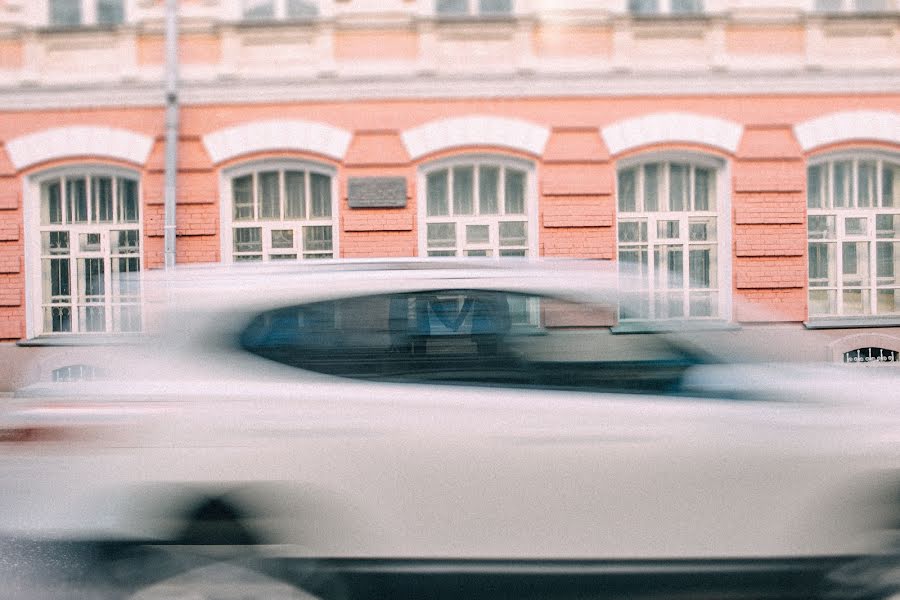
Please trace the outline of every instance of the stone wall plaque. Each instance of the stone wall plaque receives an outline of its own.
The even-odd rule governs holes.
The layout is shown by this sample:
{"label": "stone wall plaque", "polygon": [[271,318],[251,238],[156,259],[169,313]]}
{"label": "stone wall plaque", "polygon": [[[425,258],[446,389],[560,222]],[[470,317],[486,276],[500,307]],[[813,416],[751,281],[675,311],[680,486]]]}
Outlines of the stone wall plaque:
{"label": "stone wall plaque", "polygon": [[348,181],[348,199],[350,208],[392,208],[405,207],[407,203],[407,185],[405,177],[350,177]]}

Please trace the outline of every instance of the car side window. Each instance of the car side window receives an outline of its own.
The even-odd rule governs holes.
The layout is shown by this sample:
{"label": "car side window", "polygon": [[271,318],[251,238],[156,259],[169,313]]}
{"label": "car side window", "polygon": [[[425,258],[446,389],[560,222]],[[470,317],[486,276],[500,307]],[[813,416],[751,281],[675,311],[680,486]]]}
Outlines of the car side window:
{"label": "car side window", "polygon": [[243,331],[240,342],[246,351],[297,368],[339,376],[371,380],[418,383],[453,383],[475,385],[637,393],[677,393],[683,371],[696,362],[696,358],[653,335],[612,335],[608,327],[580,328],[553,326],[565,312],[584,316],[586,306],[559,299],[490,290],[434,290],[418,292],[376,295],[284,307],[257,315]]}

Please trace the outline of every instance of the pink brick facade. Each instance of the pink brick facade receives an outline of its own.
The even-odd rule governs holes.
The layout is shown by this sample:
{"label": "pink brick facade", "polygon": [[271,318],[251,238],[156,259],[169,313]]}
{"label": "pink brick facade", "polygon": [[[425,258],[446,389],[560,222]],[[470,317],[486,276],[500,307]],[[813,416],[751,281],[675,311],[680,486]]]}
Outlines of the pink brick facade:
{"label": "pink brick facade", "polygon": [[[179,264],[222,261],[221,220],[226,170],[254,161],[297,159],[322,165],[333,171],[338,197],[335,233],[341,258],[419,256],[422,231],[419,203],[424,200],[418,173],[435,161],[478,155],[507,156],[530,164],[535,193],[536,255],[616,260],[617,172],[626,161],[668,152],[690,152],[721,160],[729,209],[720,222],[731,238],[730,254],[723,257],[730,265],[731,280],[723,282],[735,299],[743,299],[758,309],[769,308],[777,320],[801,322],[807,318],[807,242],[806,176],[808,161],[823,149],[802,150],[793,129],[800,122],[844,111],[865,109],[897,114],[900,110],[899,95],[807,96],[784,98],[706,97],[645,100],[641,98],[528,99],[505,101],[501,109],[493,102],[468,100],[293,103],[289,105],[184,106],[179,152],[177,228]],[[143,164],[89,155],[73,156],[16,169],[4,145],[0,154],[0,334],[7,341],[23,338],[26,309],[22,191],[29,176],[63,165],[95,164],[121,166],[137,173],[142,191],[143,260],[148,269],[163,265],[163,118],[160,110],[122,109],[0,114],[1,143],[54,127],[84,125],[127,128],[150,137],[153,146]],[[216,163],[204,144],[205,137],[224,128],[273,119],[299,119],[340,128],[351,135],[343,156],[337,159],[315,152],[276,148],[232,156]],[[467,142],[412,157],[403,136],[415,127],[441,120],[497,114],[544,128],[548,136],[539,151]],[[656,139],[614,153],[602,135],[605,127],[630,119],[669,111],[722,119],[739,125],[740,137],[730,151],[671,134],[669,140]],[[395,208],[350,208],[347,198],[350,177],[397,176],[406,181],[406,207]],[[899,152],[900,147],[877,139],[840,140],[839,148]],[[753,321],[755,311],[735,308],[728,320]]]}

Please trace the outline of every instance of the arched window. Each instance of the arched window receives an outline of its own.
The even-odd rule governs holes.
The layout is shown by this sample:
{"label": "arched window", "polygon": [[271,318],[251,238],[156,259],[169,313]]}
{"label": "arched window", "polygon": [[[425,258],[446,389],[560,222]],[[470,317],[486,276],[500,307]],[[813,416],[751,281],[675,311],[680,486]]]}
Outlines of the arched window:
{"label": "arched window", "polygon": [[494,157],[470,157],[433,164],[424,169],[420,184],[425,193],[424,201],[420,201],[420,254],[435,257],[464,256],[527,256],[533,254],[534,236],[531,226],[535,210],[531,167],[523,161]]}
{"label": "arched window", "polygon": [[617,172],[617,218],[618,260],[623,269],[635,272],[645,288],[621,315],[622,319],[654,319],[721,318],[727,315],[726,297],[729,287],[722,274],[728,251],[722,236],[728,233],[720,215],[725,214],[724,178],[720,172],[722,165],[711,159],[685,156],[626,163]]}
{"label": "arched window", "polygon": [[97,167],[59,171],[41,177],[35,182],[39,193],[39,267],[40,273],[39,314],[32,329],[37,333],[135,332],[141,330],[140,290],[141,250],[141,207],[138,178],[134,173],[118,169]]}
{"label": "arched window", "polygon": [[297,162],[268,162],[243,167],[229,173],[227,177],[228,202],[224,222],[229,224],[224,231],[225,256],[234,262],[333,258],[336,254],[334,234],[335,195],[333,188],[333,173],[324,168]]}
{"label": "arched window", "polygon": [[816,160],[809,165],[807,172],[808,242],[809,254],[809,318],[900,314],[900,156],[860,152],[851,154],[837,154]]}

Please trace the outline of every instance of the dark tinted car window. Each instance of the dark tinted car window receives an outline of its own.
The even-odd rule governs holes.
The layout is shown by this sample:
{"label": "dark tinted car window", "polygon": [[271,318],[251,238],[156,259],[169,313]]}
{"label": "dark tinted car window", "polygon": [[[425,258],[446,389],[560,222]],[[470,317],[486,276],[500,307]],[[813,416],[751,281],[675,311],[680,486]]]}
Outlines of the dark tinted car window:
{"label": "dark tinted car window", "polygon": [[256,316],[243,333],[240,342],[247,351],[278,362],[303,369],[340,376],[383,381],[449,383],[628,392],[676,392],[683,371],[697,359],[653,335],[613,336],[606,328],[586,337],[582,332],[542,327],[543,315],[584,309],[563,301],[504,292],[477,290],[451,290],[369,296],[306,304],[277,309]]}

